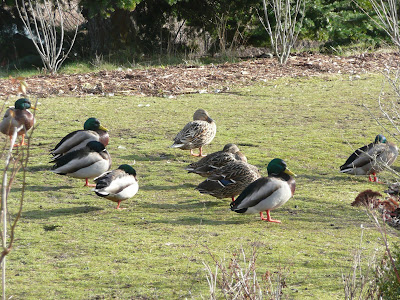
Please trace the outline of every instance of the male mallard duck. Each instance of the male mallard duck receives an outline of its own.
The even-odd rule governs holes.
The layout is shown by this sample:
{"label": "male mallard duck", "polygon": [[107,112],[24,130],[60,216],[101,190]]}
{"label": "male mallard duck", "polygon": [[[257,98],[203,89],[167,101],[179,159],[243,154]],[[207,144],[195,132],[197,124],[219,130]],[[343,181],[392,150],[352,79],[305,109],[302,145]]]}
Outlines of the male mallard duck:
{"label": "male mallard duck", "polygon": [[96,118],[88,118],[84,124],[84,130],[77,130],[66,135],[50,152],[56,158],[69,152],[77,150],[86,146],[89,141],[97,141],[101,142],[104,146],[108,146],[109,140],[108,129],[101,125],[99,120]]}
{"label": "male mallard duck", "polygon": [[[374,142],[360,148],[355,151],[340,168],[340,172],[345,173],[356,175],[369,175],[369,181],[379,182],[375,174],[385,169],[385,167],[390,166],[396,159],[398,155],[398,147],[394,143],[388,142],[382,134],[378,134],[376,137]],[[375,177],[371,179],[371,173]]]}
{"label": "male mallard duck", "polygon": [[210,176],[212,172],[221,167],[229,163],[237,160],[247,162],[247,158],[240,152],[239,148],[234,144],[230,143],[225,145],[222,151],[218,151],[210,154],[196,162],[192,163],[185,168],[189,173],[195,173],[204,177]]}
{"label": "male mallard duck", "polygon": [[12,138],[15,129],[19,133],[17,134],[22,136],[21,144],[16,144],[13,146],[18,146],[27,145],[25,142],[25,135],[28,130],[34,125],[35,120],[33,114],[26,109],[36,109],[27,98],[20,98],[15,102],[14,106],[7,109],[4,116],[2,121],[0,123],[0,131]]}
{"label": "male mallard duck", "polygon": [[[281,159],[275,158],[267,165],[268,177],[260,178],[248,185],[231,205],[231,210],[240,213],[260,213],[261,220],[265,220],[269,222],[274,222],[279,223],[282,221],[270,219],[270,211],[284,205],[293,195],[295,191],[295,180],[292,176],[297,176],[289,170],[285,162]],[[264,218],[263,211],[267,212],[267,218]]]}
{"label": "male mallard duck", "polygon": [[256,166],[254,166],[242,161],[234,161],[216,170],[204,181],[199,184],[196,188],[200,193],[211,195],[219,199],[226,198],[231,198],[234,202],[234,197],[240,194],[246,186],[261,176]]}
{"label": "male mallard duck", "polygon": [[70,152],[53,160],[55,164],[52,168],[52,172],[62,175],[65,175],[76,178],[82,178],[86,180],[85,186],[96,186],[88,183],[88,178],[94,178],[109,170],[111,163],[111,158],[108,152],[105,148],[103,144],[97,141],[91,141],[87,143],[86,147]]}
{"label": "male mallard duck", "polygon": [[118,203],[116,209],[120,209],[120,202],[133,197],[138,191],[139,187],[138,182],[136,176],[136,172],[134,168],[127,164],[123,164],[118,167],[118,169],[111,171],[105,173],[94,179],[96,186],[94,191],[97,195]]}
{"label": "male mallard duck", "polygon": [[[193,116],[193,121],[186,124],[184,128],[178,133],[174,139],[174,143],[170,146],[173,148],[179,148],[183,150],[190,150],[190,154],[194,156],[205,156],[202,152],[202,147],[210,143],[214,138],[216,134],[216,125],[214,121],[204,109],[197,109]],[[199,148],[199,154],[197,155],[193,154],[193,148]]]}

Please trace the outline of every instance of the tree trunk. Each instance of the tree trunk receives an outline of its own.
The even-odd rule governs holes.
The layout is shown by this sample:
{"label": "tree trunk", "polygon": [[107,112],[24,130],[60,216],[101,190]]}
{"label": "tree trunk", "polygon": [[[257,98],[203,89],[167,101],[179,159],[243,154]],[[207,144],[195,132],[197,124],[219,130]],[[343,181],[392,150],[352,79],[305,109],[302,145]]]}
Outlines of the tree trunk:
{"label": "tree trunk", "polygon": [[99,55],[100,54],[107,54],[111,50],[117,50],[127,48],[134,38],[135,34],[134,23],[132,19],[132,12],[120,9],[116,9],[108,18],[98,15],[89,18],[87,13],[86,15],[88,28],[88,35],[90,42],[91,53]]}
{"label": "tree trunk", "polygon": [[98,15],[88,19],[88,35],[90,42],[90,47],[91,53],[99,55],[107,53],[110,48],[112,32],[110,19],[106,19]]}

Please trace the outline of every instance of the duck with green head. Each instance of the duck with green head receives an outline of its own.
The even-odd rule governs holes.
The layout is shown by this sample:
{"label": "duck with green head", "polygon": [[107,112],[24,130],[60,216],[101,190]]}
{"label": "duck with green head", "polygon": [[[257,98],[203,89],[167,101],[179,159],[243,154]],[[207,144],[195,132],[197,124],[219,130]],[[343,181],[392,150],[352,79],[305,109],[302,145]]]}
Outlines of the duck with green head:
{"label": "duck with green head", "polygon": [[[398,155],[398,147],[393,143],[387,141],[385,136],[379,133],[375,138],[374,142],[359,148],[354,152],[351,155],[341,167],[340,165],[340,172],[355,175],[369,175],[369,181],[379,182],[378,181],[376,174],[393,164]],[[370,178],[372,174],[373,178]]]}
{"label": "duck with green head", "polygon": [[[256,180],[246,187],[236,200],[231,203],[230,209],[238,213],[259,213],[261,219],[270,222],[281,223],[281,221],[272,219],[270,216],[270,211],[284,205],[294,194],[296,185],[293,176],[297,176],[288,169],[286,164],[282,159],[276,158],[267,165],[268,177],[263,177]],[[267,219],[263,215],[264,210],[267,214]]]}
{"label": "duck with green head", "polygon": [[110,169],[111,165],[111,158],[108,152],[105,148],[103,144],[97,141],[89,141],[85,147],[68,153],[53,160],[54,164],[51,171],[60,175],[66,175],[72,177],[85,179],[85,186],[96,186],[92,184],[89,184],[88,179],[94,178],[99,176]]}
{"label": "duck with green head", "polygon": [[96,118],[89,118],[85,121],[83,130],[77,130],[70,133],[63,138],[50,152],[54,157],[54,159],[67,153],[77,150],[86,146],[89,141],[97,141],[101,142],[105,146],[107,146],[109,142],[109,136],[107,128],[101,125],[100,121]]}
{"label": "duck with green head", "polygon": [[127,164],[123,164],[118,167],[118,169],[107,172],[98,177],[94,179],[96,186],[93,191],[99,196],[118,203],[116,209],[120,209],[120,203],[134,196],[138,191],[139,187],[138,182],[136,177],[136,173],[135,169],[131,166]]}
{"label": "duck with green head", "polygon": [[15,130],[19,133],[17,134],[22,137],[21,143],[13,145],[18,146],[27,145],[25,142],[25,138],[26,132],[35,124],[35,119],[32,113],[27,109],[36,109],[27,98],[20,98],[15,102],[14,106],[7,109],[4,116],[2,121],[0,123],[0,131],[5,134],[9,136],[11,140]]}

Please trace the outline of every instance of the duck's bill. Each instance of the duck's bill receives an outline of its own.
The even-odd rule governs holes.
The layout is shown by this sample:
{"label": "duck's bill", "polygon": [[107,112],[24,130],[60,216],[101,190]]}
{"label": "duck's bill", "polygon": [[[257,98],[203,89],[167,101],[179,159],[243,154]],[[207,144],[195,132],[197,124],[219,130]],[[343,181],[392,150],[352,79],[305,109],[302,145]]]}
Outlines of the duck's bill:
{"label": "duck's bill", "polygon": [[108,129],[101,125],[100,124],[99,129],[100,129],[104,131],[108,131]]}
{"label": "duck's bill", "polygon": [[293,172],[288,169],[285,169],[284,173],[289,174],[287,175],[295,176],[296,178],[297,175],[293,173]]}
{"label": "duck's bill", "polygon": [[37,110],[38,110],[38,108],[32,105],[31,104],[30,109]]}

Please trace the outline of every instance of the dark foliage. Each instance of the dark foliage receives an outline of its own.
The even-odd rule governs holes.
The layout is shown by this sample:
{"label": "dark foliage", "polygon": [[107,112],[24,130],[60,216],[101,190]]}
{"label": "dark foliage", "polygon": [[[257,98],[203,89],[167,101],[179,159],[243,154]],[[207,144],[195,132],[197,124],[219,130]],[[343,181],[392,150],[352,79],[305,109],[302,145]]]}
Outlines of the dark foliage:
{"label": "dark foliage", "polygon": [[33,65],[41,66],[41,60],[33,44],[25,35],[21,34],[23,31],[23,25],[18,16],[18,13],[15,7],[10,7],[0,6],[0,66],[4,68],[11,67],[15,67],[20,68],[26,65],[32,66]]}
{"label": "dark foliage", "polygon": [[[172,54],[176,55],[189,51],[198,52],[200,43],[203,53],[221,52],[221,45],[227,48],[242,45],[269,46],[269,38],[258,19],[258,15],[263,16],[260,0],[233,1],[197,0],[127,0],[109,1],[81,0],[80,4],[86,21],[81,27],[70,59],[90,59],[100,54],[123,62],[139,60],[143,55],[148,56]],[[317,51],[330,52],[353,45],[360,47],[376,47],[389,40],[386,35],[366,14],[362,12],[352,0],[318,0],[306,2],[305,17],[299,39],[312,42],[308,44],[318,45]],[[12,1],[4,2],[0,3],[0,65],[5,66],[26,66],[41,65],[39,57],[29,38],[24,36],[21,22]],[[225,23],[224,41],[221,41],[221,31],[217,27]],[[362,1],[362,5],[369,13],[373,11],[368,5],[368,1]],[[185,39],[177,39],[177,29],[180,35],[184,31]]]}

